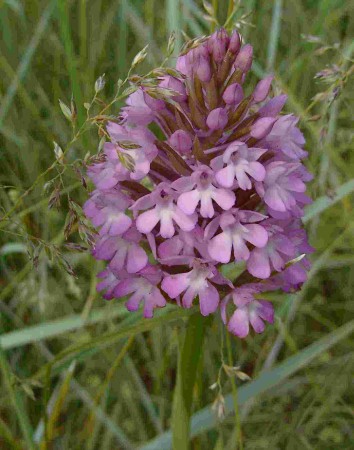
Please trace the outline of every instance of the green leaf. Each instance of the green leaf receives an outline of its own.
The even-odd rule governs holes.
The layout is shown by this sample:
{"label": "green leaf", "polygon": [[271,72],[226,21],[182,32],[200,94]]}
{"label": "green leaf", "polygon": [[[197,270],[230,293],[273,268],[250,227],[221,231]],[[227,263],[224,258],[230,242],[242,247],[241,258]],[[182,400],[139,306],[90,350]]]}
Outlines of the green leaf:
{"label": "green leaf", "polygon": [[[354,330],[354,320],[344,325],[335,331],[307,347],[296,354],[290,357],[271,370],[265,371],[256,379],[242,386],[238,390],[238,400],[240,406],[250,400],[281,384],[285,380],[299,370],[307,365],[322,353],[326,351],[351,334]],[[191,438],[200,434],[216,427],[218,423],[211,409],[211,404],[204,408],[192,416],[191,425]],[[172,448],[172,435],[171,431],[167,431],[140,448],[140,450],[168,450]],[[232,395],[230,394],[225,397],[225,410],[226,414],[233,412],[233,402]]]}
{"label": "green leaf", "polygon": [[173,438],[173,448],[181,450],[187,450],[189,447],[190,419],[193,397],[193,390],[195,382],[199,359],[202,352],[206,319],[198,312],[189,317],[185,338],[179,357],[177,378],[173,402],[172,422]]}
{"label": "green leaf", "polygon": [[63,318],[28,327],[7,333],[0,336],[0,344],[5,350],[25,345],[47,339],[53,338],[59,335],[97,323],[110,320],[118,317],[122,318],[127,316],[129,313],[123,305],[119,305],[118,307],[101,308],[91,312],[88,318],[84,319],[80,314],[67,316]]}
{"label": "green leaf", "polygon": [[58,365],[60,365],[72,359],[77,353],[93,349],[104,348],[115,343],[121,339],[143,332],[148,331],[167,323],[191,315],[197,308],[185,309],[177,308],[172,306],[170,307],[166,307],[161,310],[156,312],[154,318],[150,319],[141,318],[137,323],[129,324],[124,326],[118,327],[118,331],[107,333],[90,340],[85,343],[77,345],[75,344],[70,346],[56,355],[54,359],[49,363],[41,367],[41,369],[33,376],[36,378],[40,378],[44,376],[49,366],[54,371]]}

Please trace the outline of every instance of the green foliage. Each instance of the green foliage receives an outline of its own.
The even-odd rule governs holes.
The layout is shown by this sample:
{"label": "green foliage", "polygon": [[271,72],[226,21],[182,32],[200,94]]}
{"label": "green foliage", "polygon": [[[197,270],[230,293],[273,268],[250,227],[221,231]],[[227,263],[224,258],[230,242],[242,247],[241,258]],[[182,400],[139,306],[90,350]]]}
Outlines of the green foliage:
{"label": "green foliage", "polygon": [[[169,448],[171,441],[170,429],[185,430],[179,450],[187,444],[188,418],[191,414],[191,449],[234,449],[238,432],[232,412],[236,387],[244,450],[315,448],[327,450],[352,447],[353,393],[350,381],[354,366],[351,338],[354,288],[353,227],[354,154],[352,140],[353,57],[354,4],[352,0],[258,1],[203,2],[194,0],[53,0],[0,0],[0,286],[0,448],[29,448],[98,449]],[[124,82],[135,57],[143,49],[132,74],[144,75],[167,58],[166,67],[173,64],[184,33],[190,37],[209,33],[210,28],[224,22],[229,12],[228,28],[236,25],[254,47],[256,58],[250,84],[269,71],[275,72],[276,90],[288,93],[288,111],[295,112],[306,135],[310,169],[315,176],[310,189],[316,203],[308,207],[304,218],[315,253],[309,280],[300,293],[270,296],[276,307],[276,324],[264,333],[241,342],[232,337],[229,366],[240,366],[252,381],[227,377],[222,383],[226,417],[218,421],[211,407],[217,392],[209,388],[219,376],[221,337],[218,317],[206,328],[203,352],[199,352],[201,333],[192,334],[191,348],[182,345],[181,358],[183,364],[177,370],[178,348],[183,340],[185,323],[198,319],[190,312],[170,305],[150,320],[126,312],[122,300],[107,305],[95,291],[95,275],[103,267],[86,252],[92,230],[82,215],[80,206],[86,197],[85,162],[94,157],[105,139],[97,115],[117,114],[129,84]]]}

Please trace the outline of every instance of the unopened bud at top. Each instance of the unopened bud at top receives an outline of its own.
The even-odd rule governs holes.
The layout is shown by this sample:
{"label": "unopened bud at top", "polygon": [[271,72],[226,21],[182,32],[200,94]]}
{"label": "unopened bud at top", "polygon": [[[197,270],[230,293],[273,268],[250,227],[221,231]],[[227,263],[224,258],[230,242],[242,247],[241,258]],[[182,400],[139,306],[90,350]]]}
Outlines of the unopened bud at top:
{"label": "unopened bud at top", "polygon": [[236,83],[234,83],[227,87],[223,95],[223,99],[226,104],[231,104],[236,105],[242,101],[243,97],[243,90],[240,84]]}
{"label": "unopened bud at top", "polygon": [[208,40],[208,51],[212,56],[216,63],[220,63],[225,56],[226,52],[229,42],[229,38],[228,34],[225,29],[221,28],[214,33]]}
{"label": "unopened bud at top", "polygon": [[207,118],[206,122],[209,129],[214,130],[222,129],[227,125],[228,119],[227,111],[225,109],[221,108],[216,108],[210,112]]}
{"label": "unopened bud at top", "polygon": [[253,48],[250,44],[246,44],[246,45],[242,47],[238,54],[234,64],[236,68],[239,68],[243,73],[247,72],[251,68],[253,55]]}
{"label": "unopened bud at top", "polygon": [[259,81],[253,93],[253,98],[256,103],[261,102],[265,100],[269,93],[270,87],[273,79],[273,75],[270,75],[265,78]]}
{"label": "unopened bud at top", "polygon": [[[211,78],[212,74],[211,72],[209,55],[207,47],[204,45],[200,45],[188,54],[188,58],[186,64],[192,66],[192,72],[203,82],[209,82]],[[188,72],[188,66],[187,69]]]}
{"label": "unopened bud at top", "polygon": [[241,39],[239,34],[238,31],[235,30],[232,34],[231,36],[229,45],[228,49],[231,53],[235,54],[239,51],[241,44]]}

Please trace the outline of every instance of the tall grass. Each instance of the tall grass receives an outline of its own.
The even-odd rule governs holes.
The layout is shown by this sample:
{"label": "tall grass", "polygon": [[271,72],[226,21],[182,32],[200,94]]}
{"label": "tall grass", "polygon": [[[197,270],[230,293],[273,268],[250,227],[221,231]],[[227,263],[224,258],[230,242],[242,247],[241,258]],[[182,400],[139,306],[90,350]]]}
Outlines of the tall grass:
{"label": "tall grass", "polygon": [[[336,64],[346,72],[353,64],[354,3],[342,0],[306,0],[242,1],[234,19],[240,20],[253,8],[253,12],[246,20],[254,26],[240,25],[243,33],[255,48],[256,62],[250,82],[255,82],[261,74],[274,71],[277,88],[289,94],[288,109],[300,115],[309,153],[309,168],[315,176],[310,190],[316,202],[307,211],[305,221],[315,253],[308,282],[300,293],[272,296],[277,310],[276,324],[261,335],[242,341],[231,338],[230,359],[253,379],[248,382],[222,377],[222,392],[226,400],[226,418],[219,422],[211,409],[216,393],[208,387],[216,382],[221,361],[219,317],[215,317],[204,337],[204,350],[198,362],[183,347],[183,336],[193,311],[165,308],[150,321],[141,319],[140,314],[127,314],[117,300],[107,305],[95,292],[95,275],[101,267],[86,252],[71,252],[65,245],[63,230],[68,207],[67,195],[80,204],[87,195],[72,171],[62,175],[64,187],[59,186],[60,208],[48,209],[48,197],[56,189],[59,174],[53,149],[53,140],[65,149],[73,131],[60,110],[58,99],[69,105],[73,94],[78,109],[78,125],[86,119],[83,104],[93,97],[95,79],[105,72],[107,82],[104,93],[108,101],[114,94],[118,79],[124,79],[136,52],[149,43],[148,57],[138,69],[143,74],[163,59],[169,35],[176,29],[178,44],[183,42],[182,30],[191,37],[210,32],[201,1],[188,0],[58,0],[0,1],[0,185],[1,215],[8,214],[8,219],[0,223],[0,448],[171,449],[171,428],[188,426],[173,412],[173,389],[191,390],[191,386],[181,386],[177,367],[178,351],[194,382],[193,396],[191,425],[192,449],[235,449],[240,437],[235,425],[232,383],[236,383],[242,442],[245,449],[350,449],[353,441],[353,390],[349,383],[354,366],[352,332],[354,282],[353,219],[354,164],[352,134],[353,75],[340,82],[340,93],[331,106],[325,101],[312,104],[314,96],[330,87],[313,77],[328,65]],[[69,146],[67,156],[70,162],[96,152],[99,139],[92,130]],[[57,247],[78,276],[74,278],[49,257],[50,250]],[[318,52],[319,45],[301,36],[317,36],[333,48]],[[221,21],[226,14],[228,3],[219,1],[218,16]],[[178,450],[185,448],[185,442],[174,446]],[[75,233],[69,240],[80,242]]]}

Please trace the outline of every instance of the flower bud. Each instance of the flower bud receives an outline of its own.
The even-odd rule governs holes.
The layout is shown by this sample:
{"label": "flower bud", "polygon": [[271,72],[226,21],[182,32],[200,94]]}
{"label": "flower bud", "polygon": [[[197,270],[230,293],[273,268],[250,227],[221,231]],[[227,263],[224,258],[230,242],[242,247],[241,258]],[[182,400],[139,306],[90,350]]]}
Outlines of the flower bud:
{"label": "flower bud", "polygon": [[263,106],[261,107],[259,111],[259,115],[262,117],[275,117],[282,109],[287,100],[287,95],[284,94],[273,98]]}
{"label": "flower bud", "polygon": [[172,76],[165,76],[162,80],[160,84],[161,87],[169,89],[178,92],[180,95],[173,96],[172,99],[176,101],[185,101],[187,97],[186,92],[186,90],[182,82],[176,78]]}
{"label": "flower bud", "polygon": [[203,82],[209,82],[212,75],[210,65],[209,55],[206,46],[201,45],[193,50],[191,53],[189,61],[192,66],[194,74]]}
{"label": "flower bud", "polygon": [[161,110],[165,108],[165,103],[164,101],[159,99],[155,99],[145,92],[143,93],[144,97],[144,100],[147,106],[153,111],[157,111]]}
{"label": "flower bud", "polygon": [[228,121],[228,117],[227,112],[225,109],[221,108],[217,108],[213,110],[212,110],[209,114],[206,121],[208,127],[212,130],[216,130],[221,129],[225,127]]}
{"label": "flower bud", "polygon": [[254,125],[253,125],[250,133],[252,137],[256,138],[257,139],[262,139],[267,136],[270,132],[276,120],[277,119],[269,117],[265,117],[256,121]]}
{"label": "flower bud", "polygon": [[243,73],[247,72],[251,68],[252,62],[253,52],[253,48],[250,44],[246,44],[246,45],[242,47],[238,54],[234,64],[235,68],[239,68]]}
{"label": "flower bud", "polygon": [[216,63],[221,63],[226,53],[226,50],[229,43],[229,37],[225,29],[221,29],[216,31],[210,38],[208,41],[208,51],[212,56]]}
{"label": "flower bud", "polygon": [[186,154],[190,153],[192,146],[192,142],[191,138],[188,133],[183,130],[178,130],[172,134],[169,139],[169,143],[173,149],[174,148],[177,151],[182,154]]}
{"label": "flower bud", "polygon": [[265,100],[269,93],[270,87],[273,79],[273,75],[270,75],[265,78],[259,81],[253,93],[253,98],[256,103],[261,102]]}
{"label": "flower bud", "polygon": [[235,30],[232,34],[230,39],[229,48],[228,48],[230,52],[234,54],[238,53],[239,50],[241,45],[241,41],[239,33]]}
{"label": "flower bud", "polygon": [[242,101],[244,95],[243,94],[243,90],[240,84],[236,83],[234,83],[229,86],[226,89],[223,95],[223,99],[226,104],[231,104],[236,105]]}

